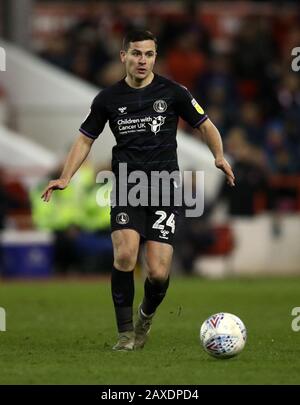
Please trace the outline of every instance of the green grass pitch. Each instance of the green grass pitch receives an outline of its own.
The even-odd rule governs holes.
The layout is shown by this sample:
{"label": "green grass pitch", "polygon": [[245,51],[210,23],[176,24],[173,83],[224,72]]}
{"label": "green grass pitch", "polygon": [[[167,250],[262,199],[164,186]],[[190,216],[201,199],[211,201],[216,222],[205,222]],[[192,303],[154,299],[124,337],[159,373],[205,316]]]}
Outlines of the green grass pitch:
{"label": "green grass pitch", "polygon": [[[0,332],[0,384],[198,384],[300,384],[300,332],[292,332],[292,307],[300,307],[299,278],[264,279],[231,279],[214,281],[197,278],[187,278],[173,277],[167,296],[156,315],[149,340],[144,350],[133,352],[112,352],[111,347],[116,341],[115,322],[108,281],[98,280],[93,281],[14,282],[0,283],[0,307],[5,308],[7,332]],[[244,351],[237,357],[226,360],[214,359],[205,353],[199,343],[199,327],[209,315],[222,311],[234,313],[244,321],[248,332],[248,339]],[[137,276],[135,309],[142,295],[142,283]]]}

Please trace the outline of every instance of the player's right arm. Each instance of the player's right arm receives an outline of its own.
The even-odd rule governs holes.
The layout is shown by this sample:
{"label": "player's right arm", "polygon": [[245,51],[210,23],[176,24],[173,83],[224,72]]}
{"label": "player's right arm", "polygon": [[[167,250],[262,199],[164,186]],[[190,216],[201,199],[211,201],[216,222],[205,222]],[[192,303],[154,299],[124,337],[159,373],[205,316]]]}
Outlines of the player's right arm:
{"label": "player's right arm", "polygon": [[50,200],[53,190],[62,190],[67,187],[71,179],[86,158],[90,150],[92,145],[95,140],[103,130],[108,118],[106,107],[105,91],[101,91],[94,99],[91,106],[90,111],[80,128],[80,135],[74,143],[69,153],[60,178],[49,182],[41,197],[44,201],[48,202]]}
{"label": "player's right arm", "polygon": [[41,197],[45,202],[49,201],[54,190],[61,190],[65,189],[68,185],[71,179],[76,172],[80,167],[88,155],[92,146],[94,139],[88,137],[82,134],[79,134],[70,151],[68,155],[61,175],[59,179],[51,180],[48,185],[43,192]]}

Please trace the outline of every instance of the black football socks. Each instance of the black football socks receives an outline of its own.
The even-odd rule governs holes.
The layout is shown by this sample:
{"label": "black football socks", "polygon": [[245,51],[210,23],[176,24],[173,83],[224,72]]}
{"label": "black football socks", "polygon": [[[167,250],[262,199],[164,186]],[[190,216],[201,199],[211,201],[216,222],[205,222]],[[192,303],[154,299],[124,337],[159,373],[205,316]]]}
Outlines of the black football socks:
{"label": "black football socks", "polygon": [[112,296],[114,304],[117,324],[118,330],[119,332],[132,331],[133,329],[133,311],[134,289],[134,271],[120,271],[113,267],[111,277],[111,286]]}
{"label": "black football socks", "polygon": [[141,307],[142,313],[149,316],[153,314],[164,298],[169,285],[169,276],[166,280],[162,281],[154,281],[156,280],[150,281],[147,277],[144,285],[144,298]]}

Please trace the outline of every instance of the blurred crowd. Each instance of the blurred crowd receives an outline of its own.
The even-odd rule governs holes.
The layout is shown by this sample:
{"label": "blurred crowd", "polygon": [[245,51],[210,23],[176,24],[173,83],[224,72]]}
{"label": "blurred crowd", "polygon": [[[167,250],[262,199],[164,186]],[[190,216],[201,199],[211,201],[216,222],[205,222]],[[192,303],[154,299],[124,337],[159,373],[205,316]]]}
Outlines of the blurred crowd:
{"label": "blurred crowd", "polygon": [[237,158],[244,160],[252,159],[254,164],[272,174],[294,174],[300,172],[300,77],[298,73],[291,70],[291,50],[300,44],[299,11],[290,16],[281,15],[275,3],[274,8],[277,12],[266,17],[258,14],[252,14],[239,20],[233,36],[228,36],[221,47],[216,39],[214,22],[210,23],[201,18],[201,9],[196,2],[187,2],[180,15],[170,17],[169,13],[163,13],[146,6],[133,19],[117,4],[104,9],[100,12],[93,12],[76,22],[68,29],[50,36],[39,53],[45,59],[83,79],[103,88],[112,84],[123,77],[123,68],[119,60],[119,53],[124,33],[134,27],[149,28],[158,38],[158,58],[155,71],[173,79],[186,86],[205,108],[209,116],[219,129],[225,142],[226,152],[231,153],[235,150],[235,143],[244,145],[247,152]]}

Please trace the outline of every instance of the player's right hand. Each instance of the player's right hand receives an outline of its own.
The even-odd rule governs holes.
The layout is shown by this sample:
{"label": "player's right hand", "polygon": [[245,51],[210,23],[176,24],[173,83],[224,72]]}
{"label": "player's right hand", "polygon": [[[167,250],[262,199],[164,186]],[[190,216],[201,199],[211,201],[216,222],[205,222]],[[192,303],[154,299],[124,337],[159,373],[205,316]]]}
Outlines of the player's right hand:
{"label": "player's right hand", "polygon": [[53,191],[59,189],[57,190],[62,190],[66,188],[68,185],[69,181],[65,179],[58,179],[54,180],[51,180],[48,184],[48,185],[43,192],[41,196],[42,199],[46,202],[48,202],[50,199]]}

